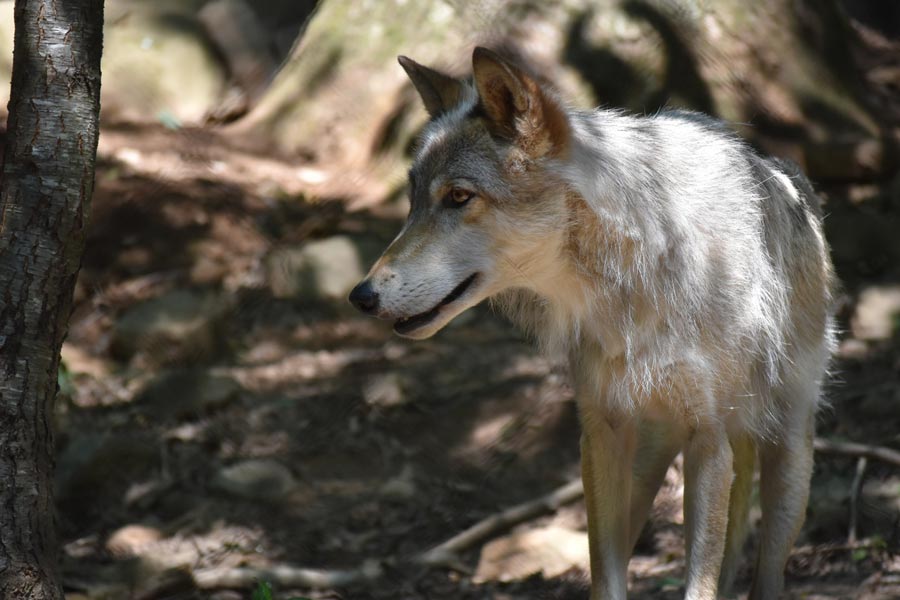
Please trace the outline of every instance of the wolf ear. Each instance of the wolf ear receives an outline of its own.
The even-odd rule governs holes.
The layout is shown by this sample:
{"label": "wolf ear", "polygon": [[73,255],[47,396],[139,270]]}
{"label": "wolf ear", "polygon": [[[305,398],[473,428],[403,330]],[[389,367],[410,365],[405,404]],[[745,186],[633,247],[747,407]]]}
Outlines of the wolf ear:
{"label": "wolf ear", "polygon": [[566,147],[570,136],[568,120],[563,110],[554,99],[548,96],[534,79],[489,49],[476,46],[473,55],[473,72],[481,107],[487,117],[490,128],[494,134],[517,143],[530,155],[534,157],[562,153]]}
{"label": "wolf ear", "polygon": [[419,64],[406,56],[400,55],[398,59],[399,64],[403,67],[422,99],[428,113],[433,118],[442,114],[459,103],[462,93],[462,84],[459,80]]}

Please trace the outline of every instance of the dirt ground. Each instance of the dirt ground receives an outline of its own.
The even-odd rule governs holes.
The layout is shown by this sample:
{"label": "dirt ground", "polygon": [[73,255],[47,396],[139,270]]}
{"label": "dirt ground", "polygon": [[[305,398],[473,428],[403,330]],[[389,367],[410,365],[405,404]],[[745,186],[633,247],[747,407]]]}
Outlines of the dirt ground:
{"label": "dirt ground", "polygon": [[[541,354],[486,306],[471,311],[430,341],[414,343],[395,338],[386,325],[359,317],[318,278],[346,270],[351,278],[400,229],[404,200],[377,207],[362,201],[366,182],[242,149],[214,132],[147,127],[111,129],[103,133],[91,232],[78,287],[60,382],[57,496],[68,598],[197,598],[227,600],[251,597],[252,586],[209,579],[223,568],[285,564],[320,569],[351,569],[380,560],[382,578],[326,589],[276,587],[276,598],[417,599],[571,599],[587,597],[586,548],[557,574],[520,573],[511,581],[483,580],[482,543],[468,549],[454,569],[410,566],[406,560],[502,509],[539,497],[579,476],[578,423],[565,368]],[[844,286],[840,317],[845,332],[817,432],[824,438],[900,447],[900,336],[895,315],[900,274],[900,180],[825,189],[828,231]],[[857,459],[818,455],[807,524],[787,569],[790,598],[900,598],[900,469],[870,460],[856,486]],[[673,467],[630,571],[633,598],[677,598],[684,592],[678,469]],[[352,241],[358,264],[325,265],[325,275],[293,272],[310,241]],[[578,502],[516,526],[514,536],[537,530],[584,535],[584,506]],[[737,580],[739,595],[748,591],[749,557]],[[856,544],[847,544],[851,518],[856,521]]]}

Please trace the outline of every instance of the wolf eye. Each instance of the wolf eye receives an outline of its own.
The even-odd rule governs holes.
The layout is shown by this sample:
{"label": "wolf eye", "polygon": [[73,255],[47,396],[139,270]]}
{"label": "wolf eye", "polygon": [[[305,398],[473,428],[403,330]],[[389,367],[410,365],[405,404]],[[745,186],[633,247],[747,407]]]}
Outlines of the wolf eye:
{"label": "wolf eye", "polygon": [[475,193],[462,188],[453,188],[443,197],[443,206],[450,208],[460,208],[469,202],[475,195]]}

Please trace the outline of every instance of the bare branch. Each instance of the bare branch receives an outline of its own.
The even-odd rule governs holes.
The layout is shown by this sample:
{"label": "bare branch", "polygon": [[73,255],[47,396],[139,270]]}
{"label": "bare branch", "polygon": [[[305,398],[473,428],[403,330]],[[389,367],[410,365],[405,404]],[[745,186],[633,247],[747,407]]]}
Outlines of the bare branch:
{"label": "bare branch", "polygon": [[857,462],[854,479],[851,486],[850,503],[850,511],[848,537],[847,543],[850,545],[857,543],[858,504],[859,498],[868,458],[864,457],[860,457]]}
{"label": "bare branch", "polygon": [[[448,567],[463,572],[469,571],[459,558],[461,552],[499,533],[536,517],[556,512],[561,507],[581,499],[584,493],[582,483],[578,478],[543,496],[506,509],[487,517],[438,545],[412,558],[409,562],[430,566]],[[383,573],[382,565],[394,559],[380,561],[368,559],[359,568],[344,570],[325,570],[304,568],[287,565],[279,565],[266,568],[226,568],[203,570],[194,573],[198,586],[205,589],[247,587],[262,579],[281,586],[292,586],[316,589],[340,587],[378,579]],[[816,438],[813,445],[817,452],[877,460],[900,467],[900,453],[889,448],[848,442],[838,442]],[[862,462],[862,466],[858,463],[853,489],[857,496],[866,462]],[[863,547],[852,541],[838,548],[852,548]]]}
{"label": "bare branch", "polygon": [[244,588],[252,586],[259,581],[266,581],[276,585],[317,589],[340,587],[380,578],[382,574],[381,564],[374,560],[366,560],[360,568],[345,570],[327,570],[304,568],[288,565],[277,565],[265,568],[242,567],[234,568],[218,568],[196,571],[193,576],[199,588],[204,589],[229,588]]}
{"label": "bare branch", "polygon": [[900,467],[900,452],[883,446],[875,446],[851,442],[837,442],[820,438],[816,438],[814,442],[814,447],[816,451],[821,453],[842,455],[854,457],[864,457],[869,459],[878,460],[892,465]]}
{"label": "bare branch", "polygon": [[[278,565],[265,568],[219,568],[196,571],[195,577],[198,587],[205,589],[249,587],[258,581],[267,581],[280,586],[292,586],[317,589],[340,587],[378,579],[383,573],[382,565],[391,560],[381,561],[368,559],[359,568],[346,570],[325,570],[305,568],[287,565]],[[580,479],[571,482],[535,500],[520,504],[495,514],[475,524],[457,535],[408,561],[429,566],[441,566],[463,571],[468,571],[458,558],[458,553],[499,532],[538,516],[555,512],[561,507],[579,499],[584,495]]]}
{"label": "bare branch", "polygon": [[555,512],[562,506],[573,502],[583,497],[582,481],[578,479],[570,482],[550,493],[535,500],[517,505],[486,518],[419,556],[416,562],[428,565],[451,565],[459,552],[501,531],[538,516]]}

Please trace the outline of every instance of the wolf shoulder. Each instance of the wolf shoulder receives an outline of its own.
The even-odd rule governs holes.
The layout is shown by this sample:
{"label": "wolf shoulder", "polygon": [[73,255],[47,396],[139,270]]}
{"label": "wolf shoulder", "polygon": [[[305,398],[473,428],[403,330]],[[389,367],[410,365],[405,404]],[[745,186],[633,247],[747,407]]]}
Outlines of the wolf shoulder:
{"label": "wolf shoulder", "polygon": [[694,145],[706,145],[707,150],[726,154],[731,167],[747,173],[764,202],[786,203],[811,214],[819,223],[823,218],[822,204],[811,183],[796,163],[786,159],[761,155],[744,140],[737,135],[726,122],[702,113],[683,110],[668,110],[660,113],[655,119],[672,131],[688,129],[694,130]]}

